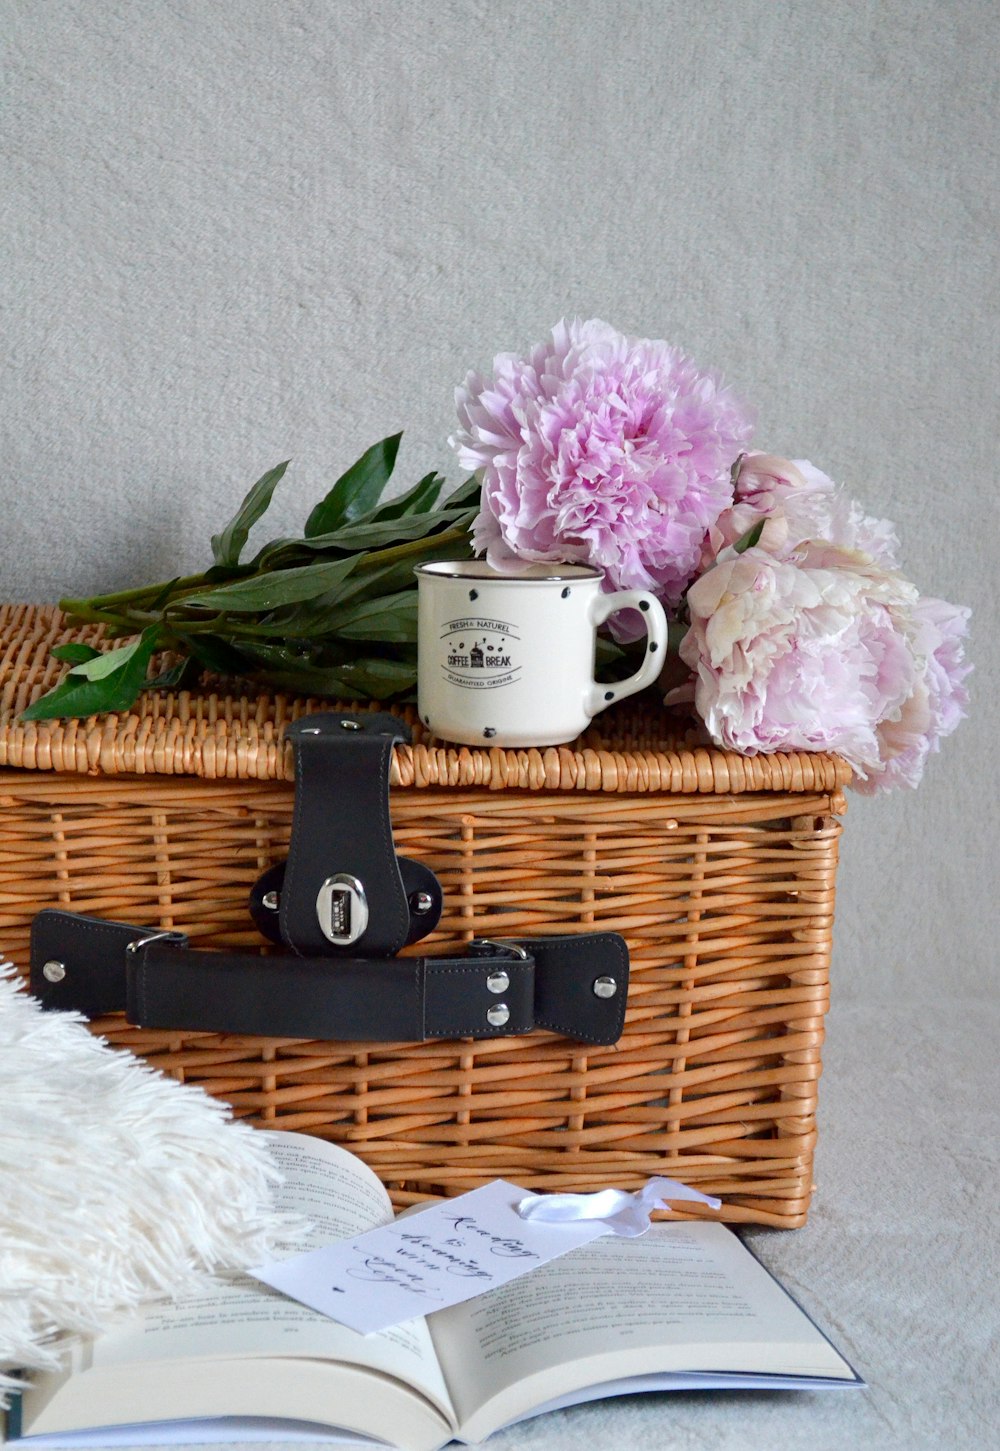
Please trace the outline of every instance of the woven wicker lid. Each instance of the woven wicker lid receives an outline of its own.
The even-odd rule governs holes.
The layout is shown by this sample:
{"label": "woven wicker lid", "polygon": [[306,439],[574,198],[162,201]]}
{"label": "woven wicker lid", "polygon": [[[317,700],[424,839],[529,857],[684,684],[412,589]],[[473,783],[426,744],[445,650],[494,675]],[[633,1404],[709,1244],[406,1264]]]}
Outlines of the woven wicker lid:
{"label": "woven wicker lid", "polygon": [[[135,712],[76,720],[21,722],[20,715],[32,700],[53,687],[66,667],[51,658],[51,646],[70,640],[100,643],[100,627],[69,628],[55,606],[0,605],[0,767],[98,775],[147,774],[241,780],[288,780],[293,774],[291,750],[282,741],[284,726],[304,713],[331,708],[331,702],[267,691],[236,693],[214,690],[145,693]],[[799,752],[747,757],[701,744],[696,728],[678,728],[655,701],[627,702],[602,714],[578,740],[565,746],[534,749],[472,748],[441,745],[421,727],[412,706],[398,709],[413,729],[414,745],[396,749],[391,781],[394,786],[672,793],[832,792],[851,781],[851,770],[838,756]]]}

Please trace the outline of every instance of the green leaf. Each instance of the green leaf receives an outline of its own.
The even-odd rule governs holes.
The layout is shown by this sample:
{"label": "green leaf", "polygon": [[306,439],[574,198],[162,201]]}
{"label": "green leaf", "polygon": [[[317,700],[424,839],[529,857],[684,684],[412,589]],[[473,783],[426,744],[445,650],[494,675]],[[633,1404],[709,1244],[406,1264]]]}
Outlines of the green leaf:
{"label": "green leaf", "polygon": [[170,690],[189,687],[196,684],[202,668],[198,661],[193,656],[180,660],[171,667],[146,682],[146,689]]}
{"label": "green leaf", "polygon": [[678,654],[680,646],[690,629],[690,625],[682,621],[671,621],[668,625],[668,652],[674,655]]}
{"label": "green leaf", "polygon": [[453,539],[447,539],[442,543],[436,543],[436,536],[430,536],[425,548],[411,554],[395,563],[390,563],[374,570],[367,570],[363,563],[343,593],[343,597],[372,598],[399,592],[409,586],[416,590],[415,566],[425,563],[468,558],[472,557],[471,545],[467,539],[464,544]]}
{"label": "green leaf", "polygon": [[262,549],[255,562],[259,570],[271,570],[304,564],[316,553],[334,554],[378,551],[434,534],[448,528],[469,526],[475,513],[466,507],[404,516],[397,519],[377,519],[375,511],[336,531],[307,539],[281,539],[273,541]]}
{"label": "green leaf", "polygon": [[195,606],[230,613],[248,613],[269,612],[282,606],[316,598],[332,589],[350,574],[360,557],[353,555],[344,559],[318,562],[295,568],[271,570],[227,585],[190,595],[180,602],[186,607]]}
{"label": "green leaf", "polygon": [[[252,626],[254,638],[295,641],[306,640],[331,632],[337,619],[343,612],[347,602],[369,597],[373,589],[379,595],[389,592],[388,585],[382,581],[389,581],[396,571],[391,566],[366,574],[353,573],[347,580],[314,599],[295,604],[274,612],[269,618],[254,622]],[[359,555],[352,558],[363,562],[365,556]]]}
{"label": "green leaf", "polygon": [[342,677],[351,690],[361,690],[371,698],[382,698],[413,687],[417,679],[417,666],[415,660],[398,660],[379,657],[362,657],[339,668]]}
{"label": "green leaf", "polygon": [[123,668],[128,662],[143,646],[145,633],[140,636],[132,638],[128,644],[103,653],[97,652],[92,656],[73,665],[69,673],[93,681],[104,679]]}
{"label": "green leaf", "polygon": [[131,709],[144,687],[150,659],[159,642],[160,628],[154,625],[147,628],[132,646],[100,655],[101,662],[117,658],[117,667],[92,679],[80,673],[95,662],[85,662],[71,670],[53,691],[33,703],[22,715],[22,721],[71,717],[85,717],[105,712],[123,713]]}
{"label": "green leaf", "polygon": [[610,638],[603,635],[598,635],[595,650],[595,664],[599,667],[613,664],[625,658],[625,651]]}
{"label": "green leaf", "polygon": [[766,522],[763,518],[758,521],[732,546],[735,552],[742,553],[754,546],[759,542]]}
{"label": "green leaf", "polygon": [[311,642],[280,640],[254,640],[243,641],[241,652],[251,664],[268,668],[292,670],[311,666],[318,663],[338,665],[343,657],[339,655],[332,661],[326,658],[326,648]]}
{"label": "green leaf", "polygon": [[417,591],[411,588],[398,593],[359,603],[331,622],[332,633],[344,638],[382,641],[390,643],[415,643],[417,636]]}
{"label": "green leaf", "polygon": [[181,636],[182,644],[201,667],[215,674],[225,677],[238,677],[247,675],[249,671],[248,661],[242,652],[235,648],[226,638],[212,634]]}
{"label": "green leaf", "polygon": [[106,709],[105,701],[109,691],[108,682],[89,682],[67,674],[54,689],[31,704],[21,715],[21,721],[27,721],[90,716]]}
{"label": "green leaf", "polygon": [[442,503],[442,508],[470,507],[474,506],[478,509],[481,499],[481,477],[478,473],[472,475],[449,496]]}
{"label": "green leaf", "polygon": [[[237,579],[242,579],[255,572],[255,565],[251,562],[246,562],[241,565],[235,566],[221,566],[215,565],[204,571],[197,583],[207,585],[213,585],[227,583]],[[193,583],[189,580],[189,586]]]}
{"label": "green leaf", "polygon": [[290,460],[286,460],[262,476],[247,494],[235,516],[219,535],[213,536],[211,544],[216,565],[222,567],[236,567],[239,563],[240,555],[253,525],[263,516],[269,506],[274,490],[286,471]]}
{"label": "green leaf", "polygon": [[384,439],[370,448],[340,477],[327,495],[310,513],[304,531],[307,538],[330,533],[368,510],[378,501],[393,471],[402,433]]}
{"label": "green leaf", "polygon": [[50,653],[56,660],[76,665],[93,659],[101,653],[93,647],[82,643],[70,642],[65,644],[53,647]]}
{"label": "green leaf", "polygon": [[180,580],[181,576],[176,576],[174,579],[166,583],[147,607],[150,612],[155,612],[161,610],[167,603],[174,588]]}
{"label": "green leaf", "polygon": [[380,506],[374,515],[379,519],[392,519],[410,515],[426,513],[437,498],[444,481],[436,472],[432,472],[419,481],[412,489]]}
{"label": "green leaf", "polygon": [[365,657],[336,666],[328,667],[309,665],[287,668],[267,668],[265,678],[272,686],[298,693],[319,695],[334,699],[386,699],[411,690],[416,683],[417,671],[415,662]]}
{"label": "green leaf", "polygon": [[327,594],[276,613],[268,620],[254,623],[253,635],[278,639],[311,639],[337,631],[346,604],[380,599],[393,594],[416,590],[415,566],[422,563],[471,557],[471,547],[451,538],[439,543],[433,535],[422,549],[408,552],[405,558],[373,569],[368,567],[368,555],[357,555],[358,564],[348,579]]}
{"label": "green leaf", "polygon": [[[359,519],[352,525],[341,529],[334,535],[325,536],[325,548],[334,547],[345,552],[380,549],[426,536],[440,529],[449,528],[471,520],[471,512],[467,509],[456,508],[380,521]],[[311,546],[318,546],[318,538],[308,541]]]}

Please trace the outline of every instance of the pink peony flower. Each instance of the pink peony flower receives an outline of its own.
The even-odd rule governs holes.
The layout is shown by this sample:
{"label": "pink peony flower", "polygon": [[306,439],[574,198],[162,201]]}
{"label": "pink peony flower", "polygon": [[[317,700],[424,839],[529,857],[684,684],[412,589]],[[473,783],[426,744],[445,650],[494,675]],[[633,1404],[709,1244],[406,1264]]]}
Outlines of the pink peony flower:
{"label": "pink peony flower", "polygon": [[920,601],[914,586],[867,555],[826,543],[802,545],[794,560],[781,559],[756,546],[738,555],[729,549],[688,591],[691,625],[679,652],[694,674],[693,687],[670,693],[669,702],[692,696],[709,733],[718,744],[747,754],[783,750],[827,750],[844,756],[869,792],[899,784],[917,785],[928,754],[959,721],[966,703],[961,645],[968,613],[939,601]]}
{"label": "pink peony flower", "polygon": [[970,609],[956,606],[935,598],[925,596],[916,603],[907,633],[917,668],[916,684],[897,721],[889,718],[880,724],[881,766],[870,771],[866,780],[854,783],[865,795],[899,786],[917,787],[930,754],[940,749],[940,741],[954,730],[966,713],[968,694],[964,682],[973,667],[964,660],[963,640],[967,633]]}
{"label": "pink peony flower", "polygon": [[752,433],[752,415],[718,379],[665,342],[627,338],[601,321],[563,321],[525,359],[506,353],[495,358],[490,380],[472,372],[455,394],[461,428],[450,440],[464,468],[483,471],[482,508],[473,528],[474,545],[495,568],[511,572],[519,561],[578,561],[603,567],[608,588],[648,588],[670,605],[679,600],[697,568],[705,532],[732,500],[730,468]]}
{"label": "pink peony flower", "polygon": [[803,541],[822,539],[844,548],[865,552],[887,569],[898,569],[898,540],[891,522],[865,515],[860,505],[806,459],[791,460],[758,452],[749,452],[740,465],[733,506],[725,510],[708,530],[702,555],[702,568],[708,568],[723,548],[736,543],[762,518],[765,522],[758,546],[781,558],[789,558]]}

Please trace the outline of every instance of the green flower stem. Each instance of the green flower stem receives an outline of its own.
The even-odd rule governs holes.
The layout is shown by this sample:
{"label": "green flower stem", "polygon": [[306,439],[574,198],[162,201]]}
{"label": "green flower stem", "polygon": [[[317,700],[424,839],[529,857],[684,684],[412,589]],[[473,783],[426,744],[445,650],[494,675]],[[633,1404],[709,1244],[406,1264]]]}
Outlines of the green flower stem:
{"label": "green flower stem", "polygon": [[[63,598],[59,603],[64,613],[82,623],[100,624],[120,634],[139,633],[150,624],[160,624],[170,632],[171,648],[183,649],[183,635],[222,634],[235,640],[254,640],[260,637],[252,621],[224,613],[206,617],[202,614],[189,617],[174,612],[183,611],[185,597],[203,590],[208,583],[203,573],[176,580],[160,611],[150,611],[135,606],[161,595],[168,585],[164,583],[81,599]],[[417,560],[431,547],[437,549],[443,544],[469,544],[469,528],[457,526],[449,530],[380,550],[366,552],[355,567],[358,574],[369,572],[413,558]]]}
{"label": "green flower stem", "polygon": [[80,617],[89,609],[112,609],[118,605],[125,605],[161,594],[170,583],[177,590],[202,588],[206,582],[204,574],[199,574],[169,582],[164,582],[78,600],[74,599],[64,599],[59,601],[59,606],[65,613]]}
{"label": "green flower stem", "polygon": [[[159,584],[81,599],[63,598],[58,605],[63,612],[82,622],[107,624],[120,629],[137,622],[139,629],[162,618],[159,613],[127,609],[124,614],[116,613],[115,607],[154,598],[167,588],[167,581]],[[469,543],[468,527],[456,527],[438,534],[434,534],[385,549],[366,552],[356,567],[358,573],[365,572],[403,561],[409,557],[419,557],[431,543],[436,548],[445,543]],[[197,574],[174,581],[163,611],[183,605],[184,597],[202,591],[208,583],[204,574]],[[203,631],[217,629],[216,623],[200,620],[184,622],[185,631],[196,627]]]}
{"label": "green flower stem", "polygon": [[459,526],[438,534],[434,534],[378,551],[367,552],[356,568],[359,572],[403,561],[408,557],[421,555],[430,545],[436,548],[444,543],[461,542],[469,543],[470,539],[468,527]]}
{"label": "green flower stem", "polygon": [[91,601],[59,600],[59,608],[68,616],[81,623],[91,623],[104,625],[119,630],[130,627],[133,618],[129,615],[117,615],[97,607]]}

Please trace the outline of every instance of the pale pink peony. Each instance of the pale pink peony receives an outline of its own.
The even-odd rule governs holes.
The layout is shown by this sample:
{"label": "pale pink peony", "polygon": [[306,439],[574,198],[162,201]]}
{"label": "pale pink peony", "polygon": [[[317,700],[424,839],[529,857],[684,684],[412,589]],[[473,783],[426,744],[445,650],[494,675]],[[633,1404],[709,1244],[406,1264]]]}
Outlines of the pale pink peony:
{"label": "pale pink peony", "polygon": [[736,543],[761,519],[765,523],[758,545],[779,558],[789,558],[804,541],[822,539],[842,547],[865,552],[887,569],[897,569],[899,543],[890,521],[866,515],[860,505],[806,459],[791,460],[758,452],[747,453],[739,468],[734,501],[709,528],[702,553],[701,568],[708,568],[723,549]]}
{"label": "pale pink peony", "polygon": [[881,766],[870,771],[866,780],[854,783],[865,795],[899,786],[917,787],[930,754],[940,749],[940,741],[954,730],[966,713],[968,694],[964,682],[973,667],[964,660],[963,641],[967,633],[970,610],[929,596],[916,602],[907,633],[917,666],[916,684],[897,721],[889,718],[880,724]]}
{"label": "pale pink peony", "polygon": [[697,568],[706,531],[732,499],[730,468],[752,433],[752,416],[719,378],[662,341],[628,338],[601,321],[563,321],[526,358],[504,353],[495,358],[491,379],[472,372],[455,394],[461,429],[449,440],[466,470],[483,470],[482,507],[473,529],[474,546],[499,570],[516,570],[517,561],[571,561],[591,563],[606,570],[606,588],[645,588],[672,605],[679,600]]}
{"label": "pale pink peony", "polygon": [[868,792],[900,784],[917,785],[927,755],[961,718],[966,702],[961,644],[967,612],[937,601],[920,601],[915,586],[862,553],[823,543],[803,545],[794,560],[783,560],[756,546],[739,555],[730,549],[688,591],[691,625],[679,653],[694,674],[693,689],[672,692],[668,702],[692,696],[699,714],[716,743],[747,754],[785,750],[829,750],[845,757]]}

